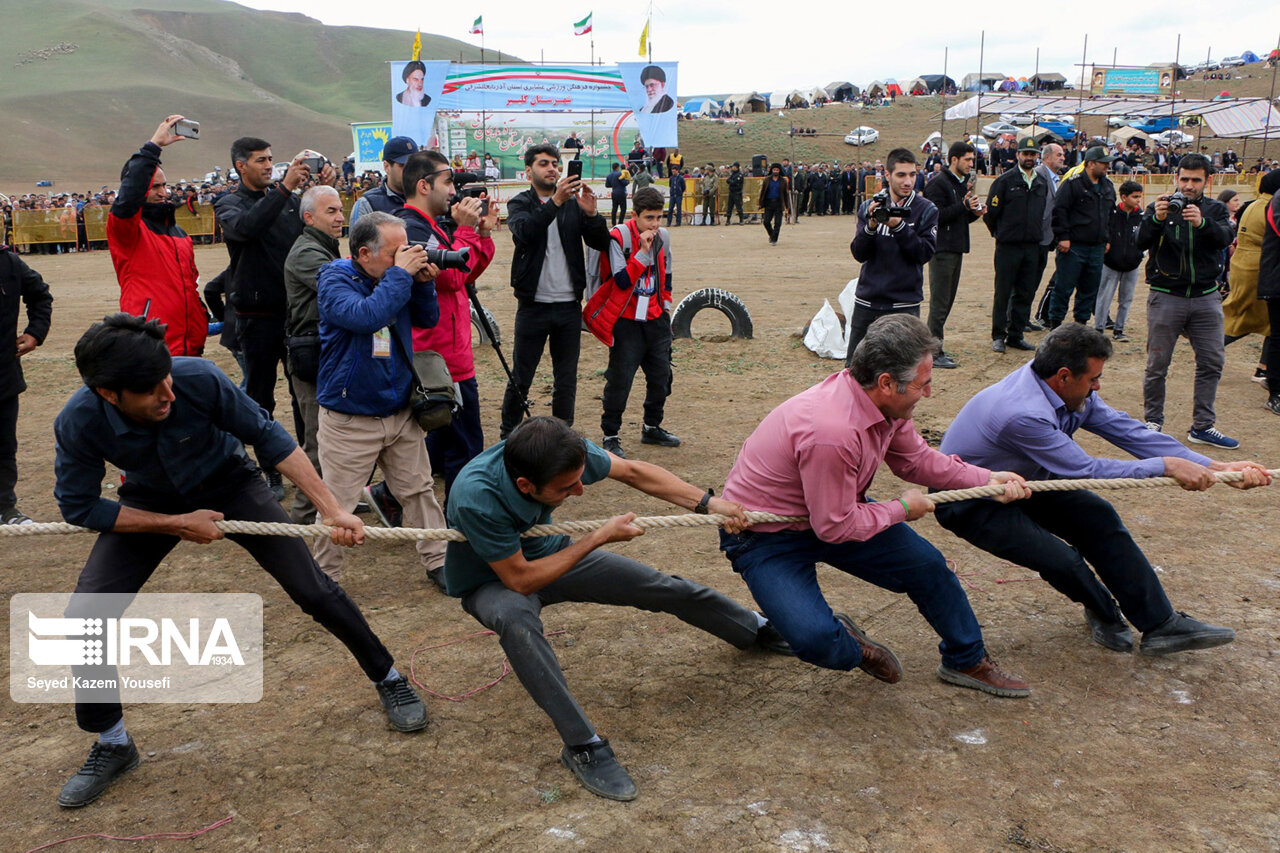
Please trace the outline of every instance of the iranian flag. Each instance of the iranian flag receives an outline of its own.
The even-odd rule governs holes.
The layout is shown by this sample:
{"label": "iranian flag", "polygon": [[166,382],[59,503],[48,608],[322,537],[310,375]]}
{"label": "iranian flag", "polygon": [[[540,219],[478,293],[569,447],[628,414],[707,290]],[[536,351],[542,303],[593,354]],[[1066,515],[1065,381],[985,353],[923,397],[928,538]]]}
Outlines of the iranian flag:
{"label": "iranian flag", "polygon": [[592,30],[592,15],[590,12],[585,18],[578,22],[574,23],[575,35],[579,36],[590,33]]}
{"label": "iranian flag", "polygon": [[483,35],[484,31],[483,29],[482,16],[477,16],[469,31],[470,34],[479,34]]}

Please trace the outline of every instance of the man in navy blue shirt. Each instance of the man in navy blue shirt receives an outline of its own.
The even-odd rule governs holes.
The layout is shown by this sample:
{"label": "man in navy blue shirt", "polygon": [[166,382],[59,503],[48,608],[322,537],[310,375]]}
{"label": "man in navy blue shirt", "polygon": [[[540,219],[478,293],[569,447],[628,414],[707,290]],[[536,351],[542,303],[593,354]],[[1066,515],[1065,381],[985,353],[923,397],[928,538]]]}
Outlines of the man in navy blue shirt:
{"label": "man in navy blue shirt", "polygon": [[[1216,482],[1211,471],[1243,471],[1244,481],[1230,485],[1247,489],[1271,482],[1265,468],[1254,462],[1217,463],[1106,404],[1098,395],[1103,368],[1113,349],[1104,334],[1079,323],[1058,325],[1039,345],[1033,360],[971,398],[946,432],[940,450],[979,466],[1016,472],[1029,480],[1056,478],[1121,478],[1174,477],[1186,490],[1205,490]],[[1172,607],[1152,567],[1109,502],[1090,491],[1034,492],[1030,498],[1012,505],[981,499],[938,505],[935,515],[940,524],[983,550],[1039,573],[1055,589],[1084,606],[1093,640],[1114,651],[1131,652],[1134,642],[1125,618],[1143,633],[1141,653],[1156,655],[1223,645],[1235,639],[1233,630],[1196,621]],[[1072,438],[1079,428],[1091,432],[1136,457],[1135,461],[1091,457]]]}
{"label": "man in navy blue shirt", "polygon": [[[115,616],[82,595],[138,592],[165,557],[182,539],[204,545],[224,536],[214,523],[224,518],[288,523],[288,518],[243,448],[252,444],[263,465],[274,465],[311,499],[336,544],[353,545],[364,541],[363,522],[340,508],[306,456],[284,429],[212,364],[199,358],[170,357],[163,324],[117,313],[90,328],[75,346],[76,365],[86,385],[73,394],[56,420],[56,499],[66,520],[101,532],[79,577],[67,616]],[[345,644],[375,686],[393,726],[402,731],[416,731],[428,725],[424,705],[345,591],[318,569],[301,538],[253,535],[235,538],[307,613]],[[57,799],[62,807],[80,807],[95,801],[119,775],[139,764],[139,752],[125,729],[120,702],[76,701],[78,726],[99,735],[84,766],[68,781]],[[108,462],[125,472],[117,502],[102,498],[100,489]],[[114,667],[89,666],[73,668],[79,678],[113,677]]]}

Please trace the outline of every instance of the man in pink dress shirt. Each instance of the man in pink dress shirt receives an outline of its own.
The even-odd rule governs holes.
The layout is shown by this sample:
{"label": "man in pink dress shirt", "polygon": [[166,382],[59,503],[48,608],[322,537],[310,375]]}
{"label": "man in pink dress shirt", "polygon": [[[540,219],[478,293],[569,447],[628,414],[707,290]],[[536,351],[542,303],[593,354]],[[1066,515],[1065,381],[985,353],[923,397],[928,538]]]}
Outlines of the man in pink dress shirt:
{"label": "man in pink dress shirt", "polygon": [[920,489],[911,488],[894,500],[871,502],[865,494],[882,460],[901,479],[938,489],[967,488],[990,483],[1006,485],[1001,503],[1030,495],[1019,474],[989,471],[931,449],[916,431],[911,416],[917,402],[931,393],[932,358],[940,351],[938,343],[918,317],[899,314],[877,319],[855,351],[851,366],[775,408],[747,439],[726,482],[724,496],[749,510],[809,518],[806,522],[760,524],[739,534],[721,532],[721,547],[767,617],[803,661],[827,668],[849,671],[857,666],[883,682],[894,683],[901,679],[902,668],[892,650],[869,639],[846,614],[833,612],[818,586],[815,563],[822,562],[893,592],[906,593],[941,638],[939,676],[943,681],[1005,697],[1026,697],[1030,692],[1026,682],[1002,672],[986,653],[979,626],[963,589],[940,552],[905,524],[933,511],[934,505]]}

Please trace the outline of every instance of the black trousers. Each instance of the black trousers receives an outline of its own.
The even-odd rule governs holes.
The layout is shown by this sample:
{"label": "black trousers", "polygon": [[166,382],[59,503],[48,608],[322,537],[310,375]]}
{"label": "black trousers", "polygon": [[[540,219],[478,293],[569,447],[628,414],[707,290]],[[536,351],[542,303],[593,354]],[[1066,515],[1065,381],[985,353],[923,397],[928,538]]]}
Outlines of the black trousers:
{"label": "black trousers", "polygon": [[1035,571],[1057,591],[1099,614],[1116,620],[1120,612],[1141,632],[1153,629],[1173,615],[1172,607],[1152,567],[1110,503],[1093,492],[1036,492],[1029,498],[1009,505],[983,499],[938,505],[935,515],[941,526],[991,554]]}
{"label": "black trousers", "polygon": [[879,309],[870,308],[857,304],[848,323],[848,347],[845,362],[846,369],[851,366],[853,356],[857,346],[862,340],[871,324],[882,317],[894,314],[909,314],[916,317],[920,317],[920,306],[912,306],[901,308]]}
{"label": "black trousers", "polygon": [[732,212],[736,207],[739,217],[739,224],[743,224],[745,220],[745,215],[743,207],[743,197],[741,192],[731,192],[729,193],[725,216],[725,226],[729,225],[731,221]]}
{"label": "black trousers", "polygon": [[[313,560],[305,540],[293,537],[230,534],[227,538],[244,548],[305,612],[347,646],[370,681],[384,678],[393,664],[392,656],[371,629],[357,606],[337,583],[322,572]],[[288,518],[253,465],[245,459],[231,459],[224,468],[207,479],[208,486],[184,495],[150,493],[126,483],[119,490],[121,505],[172,515],[206,508],[221,512],[229,520],[289,522]],[[173,535],[107,532],[100,534],[79,577],[74,593],[137,593],[165,557],[181,540]],[[76,721],[82,730],[98,733],[108,730],[123,718],[119,701],[112,703],[76,703]],[[115,667],[102,666],[73,667],[73,674],[87,678],[115,678]],[[89,604],[73,595],[66,615],[112,615],[86,611]]]}
{"label": "black trousers", "polygon": [[552,414],[569,425],[573,425],[576,400],[576,385],[582,326],[581,306],[579,302],[544,303],[521,301],[518,306],[515,319],[512,370],[514,387],[509,380],[502,405],[500,436],[504,439],[524,418],[520,401],[526,398],[544,349],[549,346],[553,370]]}
{"label": "black trousers", "polygon": [[781,200],[772,200],[765,203],[763,214],[763,224],[771,242],[777,242],[783,222],[783,206]]}
{"label": "black trousers", "polygon": [[643,424],[650,426],[660,426],[663,420],[665,403],[670,394],[672,385],[672,338],[669,314],[664,311],[657,319],[643,322],[624,318],[618,319],[613,330],[614,342],[610,350],[603,394],[602,434],[606,436],[618,436],[637,368],[644,370],[646,382]]}
{"label": "black trousers", "polygon": [[995,276],[992,312],[992,340],[1022,339],[1030,316],[1030,311],[1043,267],[1041,246],[1035,243],[1005,243],[997,242],[994,255]]}
{"label": "black trousers", "polygon": [[956,296],[964,257],[962,253],[950,251],[938,251],[928,263],[930,294],[928,324],[931,334],[941,342],[944,338],[945,323],[953,306]]}
{"label": "black trousers", "polygon": [[293,395],[288,366],[287,351],[285,344],[285,318],[270,316],[248,316],[238,313],[236,329],[243,355],[243,367],[245,375],[244,391],[270,415],[274,416],[278,366],[283,368],[289,393],[294,422],[294,432],[300,444],[305,440],[305,426],[296,400]]}
{"label": "black trousers", "polygon": [[[1267,372],[1269,393],[1280,393],[1280,340],[1273,343],[1269,341],[1264,361]],[[1272,325],[1273,335],[1280,335],[1280,299],[1263,299],[1267,307],[1270,322]]]}
{"label": "black trousers", "polygon": [[444,471],[446,499],[458,474],[467,463],[484,449],[484,440],[481,419],[477,380],[473,377],[458,383],[462,405],[454,413],[449,425],[429,433],[425,438],[433,472]]}
{"label": "black trousers", "polygon": [[0,401],[0,510],[11,508],[16,505],[17,466],[16,461],[17,446],[16,427],[19,409],[19,395],[15,395]]}
{"label": "black trousers", "polygon": [[625,220],[627,207],[627,199],[625,195],[620,196],[612,195],[611,200],[612,207],[611,212],[611,225],[616,225]]}

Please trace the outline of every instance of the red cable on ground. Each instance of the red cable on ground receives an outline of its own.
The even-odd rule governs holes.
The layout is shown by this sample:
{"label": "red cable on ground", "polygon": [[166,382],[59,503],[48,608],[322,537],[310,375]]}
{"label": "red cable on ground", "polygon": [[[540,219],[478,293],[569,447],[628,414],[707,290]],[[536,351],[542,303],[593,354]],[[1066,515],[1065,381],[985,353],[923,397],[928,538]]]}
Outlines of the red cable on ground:
{"label": "red cable on ground", "polygon": [[229,815],[201,829],[187,832],[165,832],[126,837],[115,836],[102,833],[92,833],[64,838],[30,849],[25,853],[36,853],[68,842],[91,838],[96,838],[114,841],[127,841],[131,842],[155,840],[189,840],[224,826],[233,821],[234,815]]}
{"label": "red cable on ground", "polygon": [[[409,677],[411,682],[424,692],[435,698],[453,702],[460,702],[496,685],[512,672],[508,659],[503,658],[501,672],[496,678],[480,686],[457,695],[452,696],[433,691],[416,678],[416,658],[420,653],[461,643],[475,638],[489,636],[496,636],[495,632],[488,630],[465,635],[456,639],[416,649],[411,656]],[[566,633],[566,630],[557,630],[543,635],[548,637]]]}

